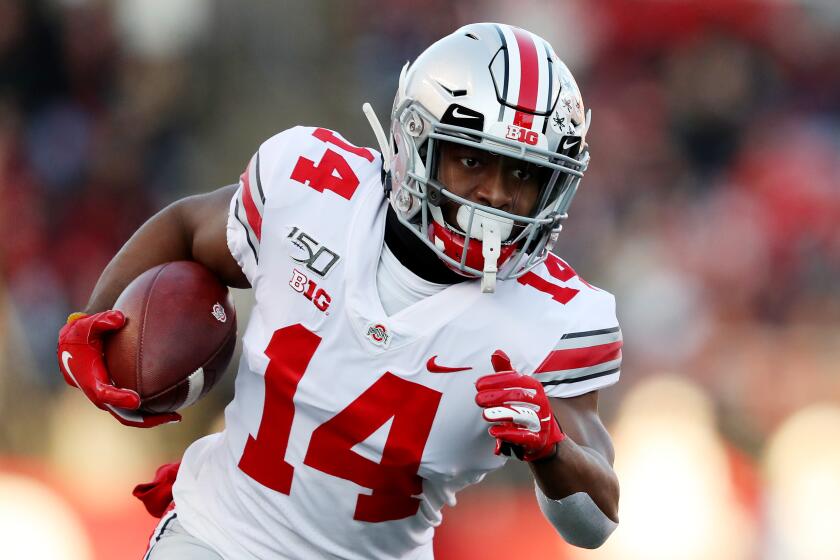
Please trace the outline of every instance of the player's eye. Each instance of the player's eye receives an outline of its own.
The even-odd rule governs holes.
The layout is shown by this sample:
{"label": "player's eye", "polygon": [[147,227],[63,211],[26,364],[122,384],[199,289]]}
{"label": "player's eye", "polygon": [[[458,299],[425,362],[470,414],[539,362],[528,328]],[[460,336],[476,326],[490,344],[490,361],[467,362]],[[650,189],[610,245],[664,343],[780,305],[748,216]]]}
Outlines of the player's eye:
{"label": "player's eye", "polygon": [[531,172],[525,168],[518,168],[513,170],[513,175],[517,180],[522,181],[528,181],[532,176]]}
{"label": "player's eye", "polygon": [[464,167],[472,169],[477,167],[480,163],[477,158],[469,157],[461,157],[460,161]]}

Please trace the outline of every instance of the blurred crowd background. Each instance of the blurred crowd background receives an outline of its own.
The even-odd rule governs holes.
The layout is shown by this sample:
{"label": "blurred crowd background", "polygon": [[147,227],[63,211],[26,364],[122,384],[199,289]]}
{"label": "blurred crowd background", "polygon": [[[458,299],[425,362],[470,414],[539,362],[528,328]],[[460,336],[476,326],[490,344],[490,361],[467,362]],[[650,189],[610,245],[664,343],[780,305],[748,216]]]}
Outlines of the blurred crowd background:
{"label": "blurred crowd background", "polygon": [[[556,250],[586,279],[617,294],[625,341],[622,381],[602,394],[602,413],[615,439],[623,492],[620,529],[599,551],[577,551],[563,545],[537,511],[526,469],[512,465],[465,493],[457,508],[446,510],[437,548],[439,559],[528,557],[638,559],[826,560],[840,558],[840,216],[840,4],[834,1],[616,0],[223,2],[219,0],[0,0],[0,536],[3,558],[98,559],[139,558],[155,522],[129,494],[133,484],[149,479],[159,463],[175,460],[192,439],[221,427],[221,410],[232,394],[232,379],[186,413],[184,423],[148,431],[125,429],[64,385],[55,362],[56,333],[69,312],[82,308],[100,272],[117,249],[147,217],[173,200],[234,182],[261,140],[296,123],[334,128],[358,145],[375,145],[360,108],[369,99],[382,119],[388,115],[400,67],[438,38],[471,21],[505,21],[545,36],[574,72],[594,119],[588,141],[593,159]],[[249,293],[236,292],[241,326],[248,315]]]}

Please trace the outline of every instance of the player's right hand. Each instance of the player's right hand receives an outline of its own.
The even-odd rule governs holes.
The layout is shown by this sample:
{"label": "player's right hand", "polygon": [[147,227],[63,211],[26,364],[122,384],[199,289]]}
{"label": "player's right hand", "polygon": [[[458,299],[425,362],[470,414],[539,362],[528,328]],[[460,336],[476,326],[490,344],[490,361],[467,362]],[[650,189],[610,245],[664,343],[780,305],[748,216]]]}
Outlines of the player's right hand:
{"label": "player's right hand", "polygon": [[122,312],[114,310],[110,310],[91,315],[80,313],[72,313],[59,333],[57,353],[60,370],[69,385],[79,388],[95,406],[110,413],[124,425],[145,428],[180,420],[180,415],[174,413],[145,416],[135,412],[140,406],[140,397],[136,392],[114,386],[105,366],[103,354],[103,337],[106,333],[121,329],[126,320]]}

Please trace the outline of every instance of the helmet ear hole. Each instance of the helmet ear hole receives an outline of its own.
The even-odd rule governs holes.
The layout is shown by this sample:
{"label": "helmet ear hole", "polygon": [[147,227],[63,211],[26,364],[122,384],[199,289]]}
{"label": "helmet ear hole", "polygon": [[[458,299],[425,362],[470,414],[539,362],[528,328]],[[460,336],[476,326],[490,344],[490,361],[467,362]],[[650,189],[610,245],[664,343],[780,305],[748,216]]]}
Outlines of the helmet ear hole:
{"label": "helmet ear hole", "polygon": [[442,202],[442,197],[441,190],[436,183],[436,181],[429,181],[427,184],[427,198],[430,205],[436,206],[440,206]]}
{"label": "helmet ear hole", "polygon": [[428,142],[424,142],[418,149],[418,154],[420,158],[424,161],[425,161],[427,156],[428,150]]}

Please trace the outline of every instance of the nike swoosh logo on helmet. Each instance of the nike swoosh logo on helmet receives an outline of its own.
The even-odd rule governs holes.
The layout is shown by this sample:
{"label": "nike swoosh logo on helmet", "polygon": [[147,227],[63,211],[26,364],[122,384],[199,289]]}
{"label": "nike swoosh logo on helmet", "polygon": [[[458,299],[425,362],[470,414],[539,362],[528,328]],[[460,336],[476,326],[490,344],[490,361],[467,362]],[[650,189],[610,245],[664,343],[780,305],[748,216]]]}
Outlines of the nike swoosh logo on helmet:
{"label": "nike swoosh logo on helmet", "polygon": [[458,107],[456,106],[452,111],[452,116],[456,118],[468,118],[472,119],[479,118],[481,117],[478,115],[474,115],[460,112]]}
{"label": "nike swoosh logo on helmet", "polygon": [[427,362],[426,366],[428,371],[432,373],[450,373],[471,370],[473,367],[452,367],[442,366],[436,363],[437,354],[430,358]]}
{"label": "nike swoosh logo on helmet", "polygon": [[565,142],[563,143],[562,149],[566,150],[578,144],[579,141],[577,140],[571,143]]}

